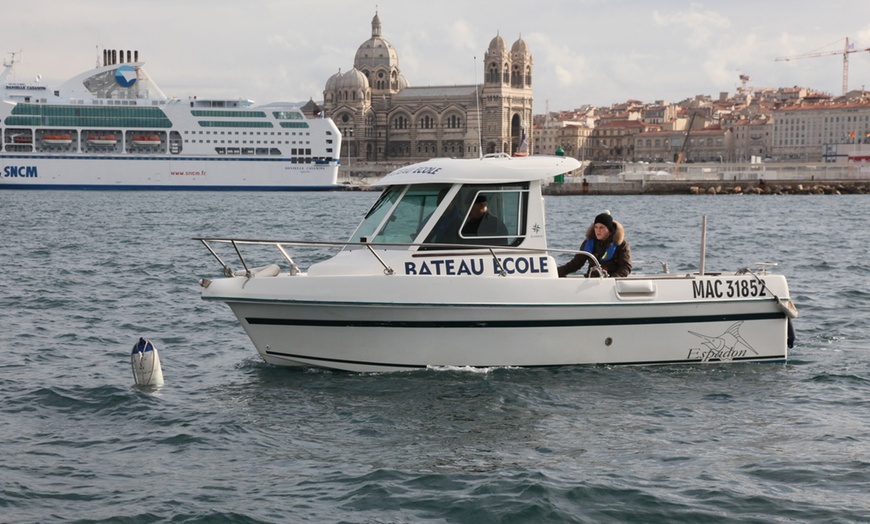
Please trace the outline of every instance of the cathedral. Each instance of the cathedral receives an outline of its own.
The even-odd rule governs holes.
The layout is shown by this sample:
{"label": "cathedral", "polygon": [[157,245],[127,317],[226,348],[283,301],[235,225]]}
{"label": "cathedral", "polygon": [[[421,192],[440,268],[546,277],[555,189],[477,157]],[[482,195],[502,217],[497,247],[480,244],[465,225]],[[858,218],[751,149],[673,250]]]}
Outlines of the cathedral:
{"label": "cathedral", "polygon": [[492,153],[522,154],[531,151],[532,95],[533,60],[526,43],[520,38],[508,49],[504,39],[498,35],[492,39],[484,56],[483,85],[467,85],[412,87],[400,71],[397,50],[382,35],[381,21],[377,12],[371,22],[371,37],[358,48],[352,69],[344,72],[339,71],[327,80],[323,96],[323,111],[334,120],[343,135],[342,160],[375,162],[385,161],[410,163],[436,157],[457,157],[473,158]]}

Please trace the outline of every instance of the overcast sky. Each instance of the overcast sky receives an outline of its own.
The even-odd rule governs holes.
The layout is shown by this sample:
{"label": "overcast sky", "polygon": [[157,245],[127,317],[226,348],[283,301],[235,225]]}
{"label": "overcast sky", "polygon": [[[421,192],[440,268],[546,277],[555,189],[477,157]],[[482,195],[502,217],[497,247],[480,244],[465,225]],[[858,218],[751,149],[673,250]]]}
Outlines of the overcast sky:
{"label": "overcast sky", "polygon": [[[33,0],[3,9],[2,53],[23,51],[24,61],[16,66],[17,80],[30,81],[41,74],[41,83],[52,86],[95,66],[99,49],[137,49],[152,78],[168,96],[183,98],[190,96],[252,99],[257,102],[321,100],[326,79],[339,70],[352,68],[355,52],[371,35],[371,20],[377,9],[383,25],[383,35],[397,50],[400,69],[412,86],[470,84],[483,82],[483,54],[497,33],[510,45],[522,36],[534,57],[534,112],[566,110],[586,104],[605,106],[629,99],[679,101],[701,93],[716,96],[722,91],[736,92],[740,74],[751,76],[750,87],[804,86],[839,95],[842,88],[843,54],[776,62],[775,57],[841,51],[848,36],[858,49],[870,47],[870,2],[863,0],[827,0],[821,3],[784,0],[677,1],[673,0],[545,0],[539,1],[377,0],[369,3],[357,0],[135,0]],[[849,54],[849,89],[870,88],[870,51]]]}

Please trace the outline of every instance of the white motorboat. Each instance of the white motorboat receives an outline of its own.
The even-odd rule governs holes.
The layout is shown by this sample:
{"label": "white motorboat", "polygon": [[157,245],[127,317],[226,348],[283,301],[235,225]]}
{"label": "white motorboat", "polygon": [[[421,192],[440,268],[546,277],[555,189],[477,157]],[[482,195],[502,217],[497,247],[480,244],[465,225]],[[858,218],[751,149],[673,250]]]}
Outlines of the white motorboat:
{"label": "white motorboat", "polygon": [[[335,243],[213,238],[198,238],[222,266],[224,277],[201,280],[203,299],[228,303],[266,363],[288,366],[313,366],[363,372],[376,372],[448,366],[469,367],[556,366],[589,364],[628,365],[786,361],[791,335],[790,319],[796,315],[784,276],[747,268],[731,273],[707,273],[675,274],[668,273],[665,264],[659,273],[616,278],[558,277],[555,254],[568,252],[548,248],[542,184],[580,166],[573,158],[542,156],[515,157],[497,156],[478,159],[436,159],[395,170],[378,183],[384,190],[348,241]],[[482,194],[504,226],[479,237],[464,232],[469,206]],[[290,251],[326,247],[341,248],[335,256],[300,271]],[[273,264],[252,268],[254,245],[276,246],[288,268]],[[229,252],[238,257],[242,268],[234,272],[225,261]],[[443,227],[453,219],[463,226]]]}

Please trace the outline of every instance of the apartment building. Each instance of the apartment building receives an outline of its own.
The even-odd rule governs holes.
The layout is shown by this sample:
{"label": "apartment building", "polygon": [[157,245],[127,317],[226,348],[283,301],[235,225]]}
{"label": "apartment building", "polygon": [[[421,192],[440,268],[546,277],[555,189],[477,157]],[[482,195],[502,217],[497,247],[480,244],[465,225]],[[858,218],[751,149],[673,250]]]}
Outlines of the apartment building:
{"label": "apartment building", "polygon": [[825,152],[838,144],[849,144],[870,143],[870,99],[864,95],[859,97],[847,97],[817,104],[798,104],[777,109],[772,112],[773,126],[771,151],[774,159],[784,161],[804,161],[808,162],[833,161],[825,157]]}

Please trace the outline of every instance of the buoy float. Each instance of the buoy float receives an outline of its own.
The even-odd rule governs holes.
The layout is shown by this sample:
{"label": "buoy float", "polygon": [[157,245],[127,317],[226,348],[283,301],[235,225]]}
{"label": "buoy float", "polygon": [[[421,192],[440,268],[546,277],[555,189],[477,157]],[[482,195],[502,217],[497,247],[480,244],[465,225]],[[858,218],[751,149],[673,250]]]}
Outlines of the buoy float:
{"label": "buoy float", "polygon": [[149,341],[141,337],[133,347],[131,357],[131,362],[135,383],[140,386],[162,386],[164,382],[159,356],[156,347]]}

